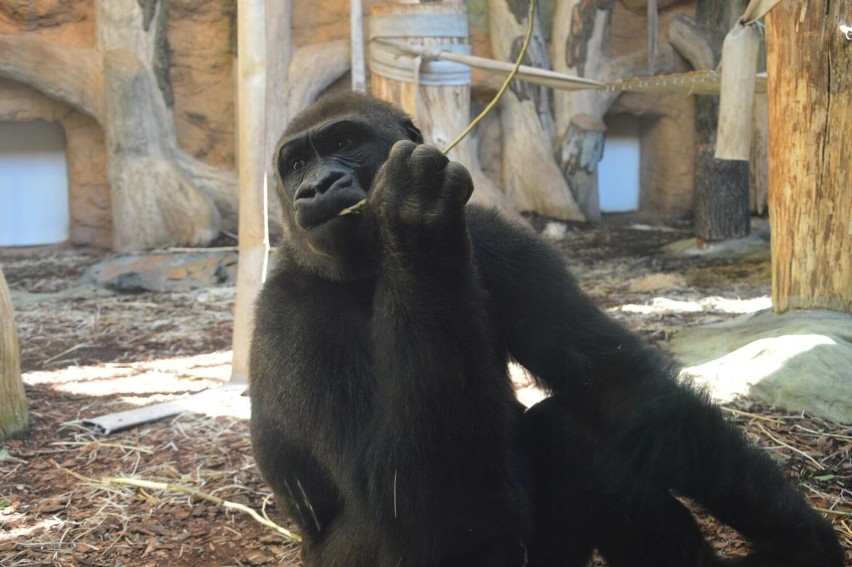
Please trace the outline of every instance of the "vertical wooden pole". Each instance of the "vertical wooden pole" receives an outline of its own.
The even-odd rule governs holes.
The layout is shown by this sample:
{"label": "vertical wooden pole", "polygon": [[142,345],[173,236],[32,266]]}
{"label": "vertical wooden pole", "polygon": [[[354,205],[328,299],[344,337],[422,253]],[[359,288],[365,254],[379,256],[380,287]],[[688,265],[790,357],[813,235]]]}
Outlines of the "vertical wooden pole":
{"label": "vertical wooden pole", "polygon": [[778,313],[793,308],[823,308],[852,313],[852,173],[852,44],[839,27],[852,19],[852,0],[784,0],[767,15],[767,37],[770,149],[769,184],[769,206],[772,235],[772,291],[774,308]]}
{"label": "vertical wooden pole", "polygon": [[266,72],[265,68],[266,48],[265,26],[266,18],[265,0],[238,0],[238,161],[240,190],[239,207],[239,257],[233,339],[232,381],[248,381],[248,363],[255,299],[265,278],[269,244],[268,237],[266,195],[266,165],[267,161],[265,132]]}
{"label": "vertical wooden pole", "polygon": [[20,351],[14,319],[14,313],[4,275],[0,267],[0,442],[26,430],[28,426],[28,417],[26,401],[20,370]]}
{"label": "vertical wooden pole", "polygon": [[352,90],[358,92],[366,92],[366,77],[363,26],[363,8],[361,0],[350,0],[351,47],[351,68]]}

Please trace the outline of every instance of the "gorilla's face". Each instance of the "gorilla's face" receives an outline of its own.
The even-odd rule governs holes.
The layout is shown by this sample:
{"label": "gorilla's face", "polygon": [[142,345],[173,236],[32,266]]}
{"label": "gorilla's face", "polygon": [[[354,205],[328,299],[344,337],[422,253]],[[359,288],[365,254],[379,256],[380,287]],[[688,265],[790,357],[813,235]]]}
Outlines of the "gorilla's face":
{"label": "gorilla's face", "polygon": [[[279,182],[278,193],[284,216],[285,236],[301,264],[337,279],[354,274],[348,267],[353,263],[371,264],[372,234],[369,215],[357,214],[341,216],[340,212],[366,198],[377,172],[386,159],[394,142],[405,138],[421,142],[423,137],[406,115],[388,103],[353,93],[346,93],[325,99],[299,115],[293,120],[277,146],[275,164]],[[326,268],[331,265],[337,266],[329,273]]]}

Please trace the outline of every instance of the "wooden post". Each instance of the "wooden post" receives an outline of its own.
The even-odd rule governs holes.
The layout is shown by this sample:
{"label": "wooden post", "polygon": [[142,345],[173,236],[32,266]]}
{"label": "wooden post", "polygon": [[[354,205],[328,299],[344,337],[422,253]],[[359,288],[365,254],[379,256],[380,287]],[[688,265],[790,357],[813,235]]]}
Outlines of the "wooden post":
{"label": "wooden post", "polygon": [[363,33],[363,9],[361,0],[350,0],[351,52],[351,66],[352,90],[358,92],[366,92],[366,74],[364,48]]}
{"label": "wooden post", "polygon": [[[705,242],[712,242],[745,237],[750,231],[748,162],[739,161],[715,160],[715,151],[719,114],[719,96],[701,96],[696,98],[696,126],[698,141],[694,195],[695,233],[698,239]],[[725,35],[742,14],[745,7],[745,0],[730,0],[723,2],[716,0],[699,0],[696,9],[696,26],[694,31],[701,34],[700,42],[708,45],[713,54],[712,67],[718,64]],[[751,116],[744,116],[743,120],[751,121]]]}
{"label": "wooden post", "polygon": [[248,381],[248,362],[255,300],[265,278],[269,245],[266,206],[266,167],[267,161],[265,131],[266,73],[265,69],[266,47],[265,31],[266,11],[265,0],[238,0],[238,116],[240,201],[239,206],[239,257],[233,339],[232,381]]}
{"label": "wooden post", "polygon": [[4,275],[0,267],[0,442],[26,430],[28,426],[28,417],[26,401],[20,370],[20,351],[14,319],[14,313]]}
{"label": "wooden post", "polygon": [[792,308],[823,308],[852,313],[852,175],[849,170],[852,158],[852,43],[839,27],[852,19],[852,0],[811,0],[807,2],[784,0],[767,15],[767,36],[770,143],[770,182],[769,205],[772,234],[772,290],[774,310],[780,313]]}
{"label": "wooden post", "polygon": [[[453,84],[431,84],[422,76],[420,83],[407,78],[389,76],[395,70],[389,69],[391,73],[383,72],[379,66],[387,59],[372,44],[370,49],[371,77],[371,91],[375,96],[393,102],[401,107],[413,117],[427,142],[441,148],[445,147],[470,123],[470,80],[463,81],[457,75]],[[466,21],[466,6],[462,0],[447,0],[442,3],[404,3],[373,7],[370,36],[402,41],[425,46],[465,46],[469,43]],[[482,171],[471,138],[467,137],[449,153],[450,158],[466,166],[472,175],[475,187],[471,200],[483,204],[494,205],[508,209],[505,197]],[[432,32],[441,27],[440,33],[444,37],[405,35],[403,30],[392,31],[385,24],[380,30],[377,24],[382,18],[398,17],[402,21],[427,23],[432,15],[446,15],[451,22],[456,15],[464,22],[463,30],[449,31],[449,26],[433,26]],[[421,62],[412,57],[400,57],[395,63],[402,66],[406,61],[412,65],[411,76],[416,75],[413,67]],[[388,38],[388,31],[394,34]]]}

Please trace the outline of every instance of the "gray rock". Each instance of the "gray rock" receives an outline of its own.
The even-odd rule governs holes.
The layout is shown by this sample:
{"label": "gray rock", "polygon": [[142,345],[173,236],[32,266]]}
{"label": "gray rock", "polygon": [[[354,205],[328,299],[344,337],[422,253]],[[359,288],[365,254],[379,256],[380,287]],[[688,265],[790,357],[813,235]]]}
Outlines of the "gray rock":
{"label": "gray rock", "polygon": [[714,398],[725,401],[744,395],[773,406],[796,412],[803,411],[836,422],[852,424],[852,316],[832,311],[795,311],[780,315],[765,310],[716,325],[683,330],[667,346],[686,367],[684,372],[709,391]]}
{"label": "gray rock", "polygon": [[82,282],[122,292],[158,291],[157,292],[195,289],[220,284],[234,284],[238,256],[236,250],[217,251],[181,252],[157,252],[122,256],[106,260],[92,266],[82,277]]}

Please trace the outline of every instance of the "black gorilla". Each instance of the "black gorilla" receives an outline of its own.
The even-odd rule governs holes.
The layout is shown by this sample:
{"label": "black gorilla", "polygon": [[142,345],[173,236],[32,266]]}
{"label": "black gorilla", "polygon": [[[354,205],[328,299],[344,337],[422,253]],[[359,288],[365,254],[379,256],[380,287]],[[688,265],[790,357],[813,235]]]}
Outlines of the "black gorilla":
{"label": "black gorilla", "polygon": [[[304,533],[303,559],[310,567],[581,567],[597,547],[612,566],[695,566],[722,563],[705,544],[688,510],[672,494],[690,497],[752,541],[752,555],[731,564],[753,566],[842,567],[842,553],[833,531],[763,453],[751,447],[707,400],[677,382],[671,363],[605,315],[582,294],[556,254],[532,233],[489,210],[466,204],[473,187],[467,170],[426,144],[406,114],[388,103],[352,93],[326,98],[295,118],[281,138],[275,157],[286,235],[258,302],[251,360],[252,439],[258,466],[282,505]],[[527,412],[517,403],[506,371],[510,356],[526,367],[552,395]],[[340,216],[341,210],[367,198],[363,214]]]}

